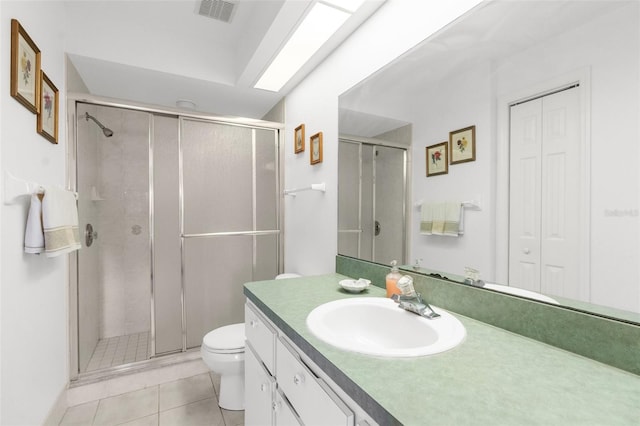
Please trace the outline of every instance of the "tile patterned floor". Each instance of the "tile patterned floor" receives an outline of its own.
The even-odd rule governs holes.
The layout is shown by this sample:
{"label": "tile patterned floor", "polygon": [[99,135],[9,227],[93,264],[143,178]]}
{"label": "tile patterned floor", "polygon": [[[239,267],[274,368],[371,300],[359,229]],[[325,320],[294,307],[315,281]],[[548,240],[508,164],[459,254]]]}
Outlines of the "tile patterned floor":
{"label": "tile patterned floor", "polygon": [[99,340],[85,371],[88,372],[110,367],[148,359],[149,337],[148,331],[134,334],[114,337]]}
{"label": "tile patterned floor", "polygon": [[205,373],[177,381],[166,383],[68,408],[59,426],[86,426],[93,425],[107,426],[116,425],[139,426],[197,426],[201,425],[222,426],[244,426],[244,411],[230,411],[222,409],[218,406],[217,399],[219,392],[219,377],[213,373]]}

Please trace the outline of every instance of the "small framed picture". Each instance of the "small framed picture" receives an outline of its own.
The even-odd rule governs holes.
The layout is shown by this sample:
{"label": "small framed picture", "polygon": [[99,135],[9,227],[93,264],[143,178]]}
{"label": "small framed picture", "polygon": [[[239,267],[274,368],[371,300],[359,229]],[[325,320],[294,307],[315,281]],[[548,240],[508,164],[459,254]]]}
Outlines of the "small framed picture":
{"label": "small framed picture", "polygon": [[295,128],[294,135],[294,152],[297,154],[305,151],[305,124],[301,124]]}
{"label": "small framed picture", "polygon": [[26,107],[30,112],[37,113],[39,104],[38,100],[39,92],[40,68],[41,55],[40,51],[24,29],[17,20],[11,19],[11,54],[10,93],[15,99]]}
{"label": "small framed picture", "polygon": [[454,164],[472,161],[475,161],[476,157],[475,130],[475,125],[468,127],[462,129],[450,132],[449,136],[450,152],[450,164]]}
{"label": "small framed picture", "polygon": [[323,136],[322,132],[319,132],[310,137],[310,164],[317,164],[323,162]]}
{"label": "small framed picture", "polygon": [[448,174],[448,144],[446,140],[445,142],[440,143],[426,147],[426,176],[428,177],[437,175]]}
{"label": "small framed picture", "polygon": [[43,71],[40,71],[40,82],[39,111],[37,115],[37,132],[54,144],[58,144],[58,121],[59,91]]}

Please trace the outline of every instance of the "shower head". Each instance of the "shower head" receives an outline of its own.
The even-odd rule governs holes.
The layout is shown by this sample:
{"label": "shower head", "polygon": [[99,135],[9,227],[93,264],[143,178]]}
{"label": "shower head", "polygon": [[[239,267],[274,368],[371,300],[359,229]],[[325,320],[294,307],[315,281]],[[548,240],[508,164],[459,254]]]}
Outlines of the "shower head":
{"label": "shower head", "polygon": [[85,118],[87,122],[90,119],[94,121],[101,129],[105,137],[109,137],[113,136],[113,132],[111,129],[107,128],[94,117],[92,116],[87,112],[85,112]]}

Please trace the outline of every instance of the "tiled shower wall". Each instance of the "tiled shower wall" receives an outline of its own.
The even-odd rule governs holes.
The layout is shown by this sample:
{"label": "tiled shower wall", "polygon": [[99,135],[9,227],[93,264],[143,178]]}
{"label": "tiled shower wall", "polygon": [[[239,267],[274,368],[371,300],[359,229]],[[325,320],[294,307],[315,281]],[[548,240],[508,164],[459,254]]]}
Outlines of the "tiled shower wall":
{"label": "tiled shower wall", "polygon": [[99,197],[98,220],[99,243],[101,250],[99,273],[102,278],[100,301],[102,319],[100,337],[106,338],[143,332],[150,330],[150,273],[149,200],[149,114],[140,112],[115,108],[97,107],[96,117],[115,134],[107,139],[99,131],[98,162],[99,177],[96,190]]}

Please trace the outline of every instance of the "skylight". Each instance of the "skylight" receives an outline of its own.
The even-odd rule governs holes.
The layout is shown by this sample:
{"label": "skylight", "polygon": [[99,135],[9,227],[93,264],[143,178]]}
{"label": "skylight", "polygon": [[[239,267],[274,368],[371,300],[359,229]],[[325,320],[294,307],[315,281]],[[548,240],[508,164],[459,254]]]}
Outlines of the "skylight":
{"label": "skylight", "polygon": [[328,4],[316,3],[274,59],[255,85],[255,88],[277,92],[291,79],[294,75],[349,18],[352,15],[344,10],[348,7],[350,9],[363,3],[364,0],[332,0],[326,2],[339,5],[339,9]]}

